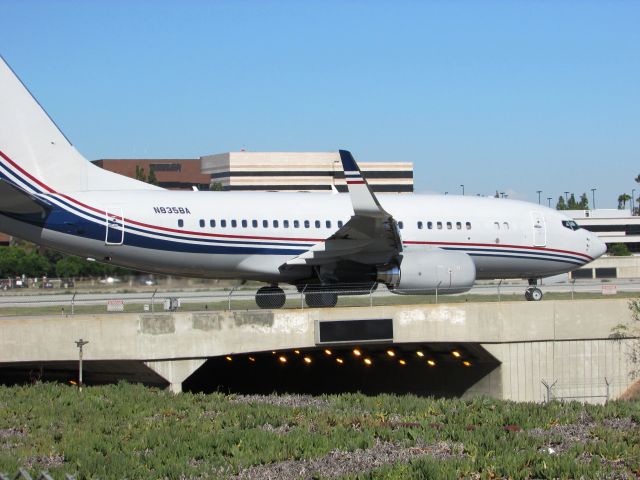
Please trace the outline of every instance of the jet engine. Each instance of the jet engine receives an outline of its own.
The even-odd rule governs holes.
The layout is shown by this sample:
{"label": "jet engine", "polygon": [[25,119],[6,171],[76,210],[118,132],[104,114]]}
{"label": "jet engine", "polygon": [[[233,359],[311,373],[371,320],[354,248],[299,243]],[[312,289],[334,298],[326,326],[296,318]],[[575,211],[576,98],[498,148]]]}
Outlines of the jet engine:
{"label": "jet engine", "polygon": [[432,251],[422,252],[404,252],[401,258],[400,265],[388,265],[378,269],[377,280],[386,284],[390,291],[397,294],[432,294],[436,292],[446,294],[467,292],[472,287],[476,278],[476,271],[474,262],[467,253],[437,249]]}

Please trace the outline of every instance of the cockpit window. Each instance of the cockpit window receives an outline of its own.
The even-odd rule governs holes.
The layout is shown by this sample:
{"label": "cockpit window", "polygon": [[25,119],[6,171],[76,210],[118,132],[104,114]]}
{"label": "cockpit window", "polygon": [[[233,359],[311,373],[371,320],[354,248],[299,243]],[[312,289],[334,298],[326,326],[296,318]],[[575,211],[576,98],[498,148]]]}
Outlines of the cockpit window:
{"label": "cockpit window", "polygon": [[563,219],[562,224],[564,227],[575,231],[581,228],[575,221],[571,220],[564,220]]}

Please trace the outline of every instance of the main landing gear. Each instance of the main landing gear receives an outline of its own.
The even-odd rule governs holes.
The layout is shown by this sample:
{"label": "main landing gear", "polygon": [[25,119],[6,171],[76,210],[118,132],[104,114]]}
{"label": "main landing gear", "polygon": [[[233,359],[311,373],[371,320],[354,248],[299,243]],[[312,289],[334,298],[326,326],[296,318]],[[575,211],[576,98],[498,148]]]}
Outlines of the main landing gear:
{"label": "main landing gear", "polygon": [[286,300],[285,292],[281,288],[275,285],[261,287],[256,293],[255,300],[258,307],[262,309],[279,309],[285,304]]}
{"label": "main landing gear", "polygon": [[525,297],[527,301],[539,301],[543,298],[543,294],[541,290],[537,286],[537,279],[529,279],[529,286],[525,292]]}
{"label": "main landing gear", "polygon": [[308,306],[313,308],[334,307],[337,303],[338,297],[337,293],[333,292],[310,292],[305,294],[305,302]]}

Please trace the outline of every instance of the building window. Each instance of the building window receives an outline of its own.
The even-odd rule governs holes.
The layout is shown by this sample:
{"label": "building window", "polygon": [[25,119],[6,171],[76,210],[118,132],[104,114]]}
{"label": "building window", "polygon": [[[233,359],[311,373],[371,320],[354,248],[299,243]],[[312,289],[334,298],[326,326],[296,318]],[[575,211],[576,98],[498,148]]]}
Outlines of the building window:
{"label": "building window", "polygon": [[268,225],[268,220],[263,220],[262,225],[263,223],[263,228],[268,228],[269,224]]}
{"label": "building window", "polygon": [[216,221],[213,219],[212,218],[209,222],[211,228],[215,228],[216,224]]}
{"label": "building window", "polygon": [[184,225],[184,221],[181,219],[179,219],[178,222],[178,227],[183,227]]}
{"label": "building window", "polygon": [[294,220],[293,222],[294,228],[299,228],[300,224],[299,220]]}
{"label": "building window", "polygon": [[258,226],[258,221],[254,219],[253,221],[252,219],[252,226],[253,228],[257,228]]}
{"label": "building window", "polygon": [[460,230],[461,228],[462,230],[462,226],[461,222],[456,222],[456,229]]}
{"label": "building window", "polygon": [[304,222],[304,226],[305,228],[309,228],[310,227],[310,223],[309,220],[305,220]]}
{"label": "building window", "polygon": [[151,171],[155,172],[164,171],[174,171],[180,172],[181,170],[181,164],[177,163],[169,163],[155,164],[153,163],[149,165],[150,172]]}
{"label": "building window", "polygon": [[289,220],[283,220],[283,227],[285,228],[289,228]]}
{"label": "building window", "polygon": [[205,226],[205,221],[204,219],[200,219],[199,221],[199,225],[201,228]]}
{"label": "building window", "polygon": [[225,221],[224,219],[220,221],[220,224],[222,228],[226,228],[226,219]]}
{"label": "building window", "polygon": [[241,224],[243,228],[247,228],[248,224],[247,220],[243,220],[242,219]]}
{"label": "building window", "polygon": [[432,229],[433,227],[433,223],[430,221],[427,222],[427,227],[428,229]]}
{"label": "building window", "polygon": [[231,219],[231,226],[232,228],[236,228],[237,226],[237,222],[234,218],[232,221]]}
{"label": "building window", "polygon": [[326,223],[326,228],[329,229],[331,228],[332,224],[330,220],[327,220]]}

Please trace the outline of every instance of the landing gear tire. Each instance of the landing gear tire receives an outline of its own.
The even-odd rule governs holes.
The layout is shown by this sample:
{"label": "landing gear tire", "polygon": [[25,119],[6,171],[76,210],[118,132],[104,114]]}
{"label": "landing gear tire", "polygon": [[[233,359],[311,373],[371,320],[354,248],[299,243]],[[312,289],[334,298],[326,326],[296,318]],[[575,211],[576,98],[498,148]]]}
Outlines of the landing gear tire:
{"label": "landing gear tire", "polygon": [[333,307],[337,304],[338,296],[335,292],[313,292],[305,294],[305,303],[310,307],[314,308]]}
{"label": "landing gear tire", "polygon": [[258,307],[262,309],[279,309],[286,303],[286,296],[284,292],[280,287],[274,286],[266,286],[261,288],[256,292],[255,300]]}
{"label": "landing gear tire", "polygon": [[539,301],[543,298],[543,294],[541,290],[537,288],[533,287],[535,288],[528,288],[525,293],[525,297],[527,301]]}

